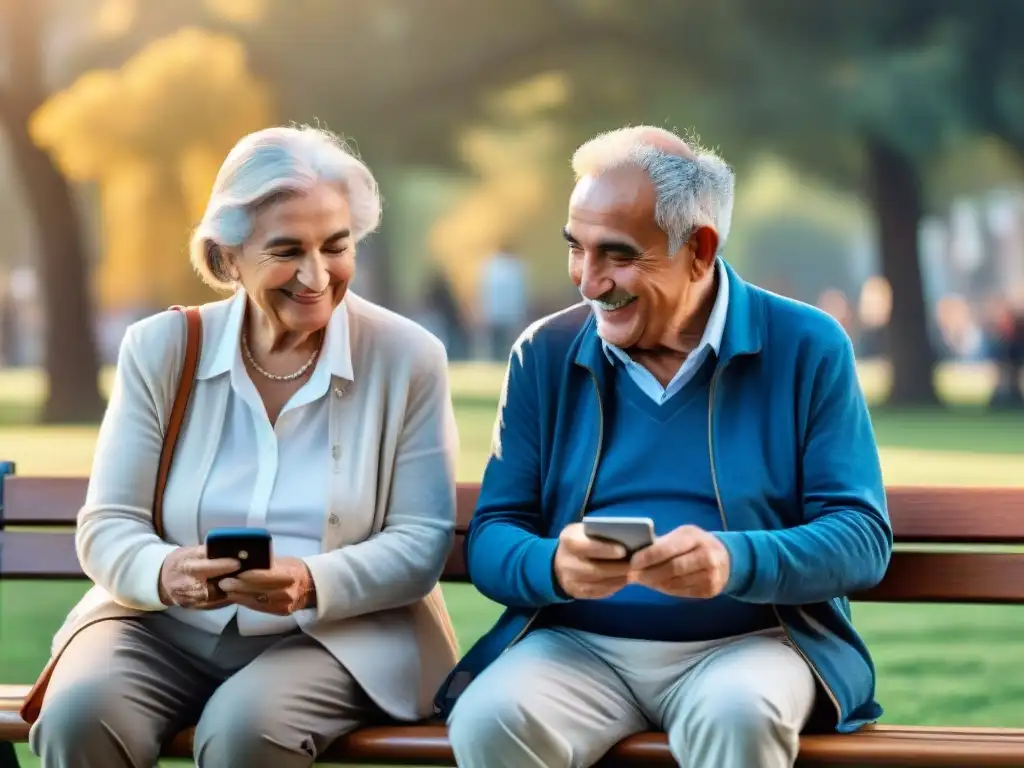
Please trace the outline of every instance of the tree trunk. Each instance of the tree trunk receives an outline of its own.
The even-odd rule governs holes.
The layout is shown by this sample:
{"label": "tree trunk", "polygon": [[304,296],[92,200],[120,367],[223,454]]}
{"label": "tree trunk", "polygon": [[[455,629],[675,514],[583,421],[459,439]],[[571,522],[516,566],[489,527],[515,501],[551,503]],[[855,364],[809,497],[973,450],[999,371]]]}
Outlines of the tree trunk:
{"label": "tree trunk", "polygon": [[43,75],[46,18],[54,6],[46,1],[0,0],[0,30],[6,27],[9,35],[0,35],[0,42],[9,52],[9,88],[0,88],[0,123],[6,130],[14,163],[23,184],[26,201],[36,224],[41,253],[40,279],[45,307],[45,365],[50,390],[42,414],[44,423],[93,423],[101,418],[104,408],[98,385],[98,359],[92,324],[88,272],[76,208],[68,183],[47,154],[34,145],[27,128],[33,112],[44,102],[47,93]]}
{"label": "tree trunk", "polygon": [[33,144],[24,122],[12,121],[7,127],[15,165],[19,170],[28,205],[35,219],[41,251],[40,278],[46,311],[45,366],[49,383],[49,392],[41,418],[46,423],[93,423],[102,417],[104,405],[98,386],[98,358],[93,331],[88,272],[77,213],[69,185],[47,155]]}
{"label": "tree trunk", "polygon": [[893,378],[889,404],[903,406],[939,405],[934,382],[936,354],[927,331],[926,311],[918,245],[918,233],[923,214],[923,196],[920,176],[913,162],[904,153],[880,137],[869,137],[866,142],[867,168],[867,193],[876,219],[882,272],[892,289],[892,311],[887,336]]}

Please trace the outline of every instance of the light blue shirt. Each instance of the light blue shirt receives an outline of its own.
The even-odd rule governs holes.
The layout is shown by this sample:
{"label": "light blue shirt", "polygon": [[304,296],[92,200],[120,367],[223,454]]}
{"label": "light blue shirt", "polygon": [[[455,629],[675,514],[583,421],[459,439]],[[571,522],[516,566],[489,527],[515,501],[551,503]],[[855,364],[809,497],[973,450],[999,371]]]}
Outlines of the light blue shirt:
{"label": "light blue shirt", "polygon": [[697,372],[710,352],[719,353],[724,335],[729,297],[728,276],[721,260],[716,258],[716,268],[718,276],[718,288],[717,295],[704,332],[696,348],[683,362],[680,368],[664,388],[651,372],[633,360],[625,351],[606,342],[602,342],[606,354],[613,365],[623,364],[630,377],[643,393],[648,396],[656,403],[663,404],[686,385]]}

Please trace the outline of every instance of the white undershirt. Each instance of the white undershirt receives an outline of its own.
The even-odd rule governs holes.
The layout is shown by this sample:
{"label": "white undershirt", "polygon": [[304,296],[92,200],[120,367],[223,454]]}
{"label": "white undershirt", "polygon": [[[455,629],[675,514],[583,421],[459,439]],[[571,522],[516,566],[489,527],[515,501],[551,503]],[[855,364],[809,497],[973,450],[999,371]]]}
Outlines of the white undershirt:
{"label": "white undershirt", "polygon": [[[242,359],[239,338],[244,310],[244,296],[241,311],[234,307],[225,338],[234,341],[233,348],[223,352],[230,357],[230,390],[219,445],[200,499],[199,516],[200,541],[215,527],[265,527],[272,535],[273,557],[304,557],[320,553],[328,501],[330,473],[329,428],[329,394],[332,370],[350,368],[347,315],[343,305],[332,316],[321,354],[309,379],[287,402],[274,425],[270,423],[266,410]],[[234,615],[241,635],[262,635],[286,632],[297,627],[295,616],[281,617],[233,605],[211,611],[189,610],[173,607],[167,610],[179,620],[214,633],[220,633]]]}

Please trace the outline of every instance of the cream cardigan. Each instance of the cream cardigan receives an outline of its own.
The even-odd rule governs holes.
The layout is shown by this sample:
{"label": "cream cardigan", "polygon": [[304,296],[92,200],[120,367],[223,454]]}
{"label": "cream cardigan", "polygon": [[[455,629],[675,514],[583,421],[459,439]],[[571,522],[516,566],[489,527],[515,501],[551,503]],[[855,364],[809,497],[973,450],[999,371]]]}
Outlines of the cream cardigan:
{"label": "cream cardigan", "polygon": [[[439,341],[416,324],[350,293],[347,297],[353,380],[332,376],[329,413],[330,457],[329,504],[323,511],[323,553],[306,559],[317,586],[317,609],[297,613],[300,628],[320,642],[350,671],[373,700],[392,717],[411,721],[431,714],[433,695],[458,658],[455,637],[438,583],[452,541],[455,521],[455,465],[458,443],[448,381],[446,354]],[[181,313],[167,311],[131,325],[122,344],[112,396],[101,427],[85,505],[79,513],[76,546],[83,569],[95,584],[73,610],[53,641],[55,656],[82,627],[100,620],[166,609],[158,597],[158,575],[163,559],[174,546],[198,545],[198,509],[201,492],[218,447],[230,385],[227,373],[214,374],[211,367],[227,323],[230,299],[202,306],[203,345],[197,378],[164,496],[165,527],[182,539],[167,544],[154,534],[152,497],[162,440],[184,353],[184,323]]]}

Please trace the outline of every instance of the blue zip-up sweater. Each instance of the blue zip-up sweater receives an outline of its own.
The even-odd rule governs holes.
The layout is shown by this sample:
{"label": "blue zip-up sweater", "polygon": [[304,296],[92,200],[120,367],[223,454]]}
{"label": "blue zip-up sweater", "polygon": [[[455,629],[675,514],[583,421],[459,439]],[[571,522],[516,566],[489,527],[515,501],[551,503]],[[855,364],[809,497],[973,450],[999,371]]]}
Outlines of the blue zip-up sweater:
{"label": "blue zip-up sweater", "polygon": [[[811,666],[823,690],[824,711],[840,732],[849,732],[877,719],[883,711],[875,700],[875,671],[870,655],[851,623],[848,595],[875,586],[884,575],[891,555],[892,537],[877,449],[866,403],[858,382],[852,345],[842,328],[824,312],[748,285],[728,266],[730,301],[722,350],[710,384],[708,446],[715,491],[725,526],[718,534],[730,554],[731,567],[725,593],[740,601],[772,605],[791,640]],[[465,553],[470,579],[480,592],[507,608],[495,626],[469,650],[436,696],[437,712],[446,716],[460,692],[506,648],[524,636],[544,608],[565,601],[553,577],[553,559],[560,530],[583,517],[602,452],[611,373],[589,307],[581,304],[533,324],[513,349],[501,400],[493,450],[484,474],[478,506],[466,538]]]}

